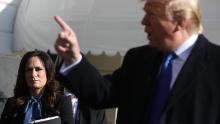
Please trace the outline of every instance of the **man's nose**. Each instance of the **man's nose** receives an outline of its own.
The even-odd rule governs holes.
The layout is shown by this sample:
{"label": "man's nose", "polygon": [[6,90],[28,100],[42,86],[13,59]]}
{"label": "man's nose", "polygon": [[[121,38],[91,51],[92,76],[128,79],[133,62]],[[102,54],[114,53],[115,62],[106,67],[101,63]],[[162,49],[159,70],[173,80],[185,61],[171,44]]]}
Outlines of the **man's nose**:
{"label": "man's nose", "polygon": [[145,23],[146,18],[145,20],[146,16],[144,16],[141,22],[142,25],[145,25],[146,21]]}
{"label": "man's nose", "polygon": [[142,20],[141,24],[146,26],[150,26],[149,19],[150,18],[146,16],[148,15],[145,15]]}

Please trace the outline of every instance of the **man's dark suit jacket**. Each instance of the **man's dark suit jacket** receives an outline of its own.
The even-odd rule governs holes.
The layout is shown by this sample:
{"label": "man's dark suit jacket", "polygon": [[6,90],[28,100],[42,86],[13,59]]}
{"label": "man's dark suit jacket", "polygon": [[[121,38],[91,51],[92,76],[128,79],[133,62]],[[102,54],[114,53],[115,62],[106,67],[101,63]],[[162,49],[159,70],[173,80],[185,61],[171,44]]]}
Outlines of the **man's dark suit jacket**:
{"label": "man's dark suit jacket", "polygon": [[[152,104],[152,99],[155,93],[155,79],[164,55],[160,52],[148,46],[143,46],[129,50],[125,57],[121,67],[112,74],[103,78],[98,72],[84,57],[80,63],[69,71],[65,77],[70,82],[63,84],[67,87],[82,101],[95,108],[118,107],[117,124],[148,124],[149,116]],[[209,42],[203,35],[199,35],[198,39],[195,44],[191,53],[182,68],[175,82],[175,84],[170,94],[162,115],[161,124],[220,124],[220,47]]]}
{"label": "man's dark suit jacket", "polygon": [[[44,105],[42,103],[42,118],[44,118],[56,116],[60,116],[61,118],[61,123],[64,124],[73,124],[72,110],[71,99],[62,95],[57,95],[57,98],[56,103],[54,107],[54,109],[50,110],[52,109],[48,110],[44,109]],[[3,111],[1,117],[0,124],[23,124],[24,119],[25,115],[24,113],[24,109],[26,105],[27,104],[25,104],[20,107],[16,107],[15,99],[16,98],[12,97],[8,99],[6,103]],[[41,98],[44,99],[44,96]]]}
{"label": "man's dark suit jacket", "polygon": [[[105,112],[105,110],[103,109],[93,109],[88,106],[82,102],[81,104],[81,101],[79,101],[79,107],[78,105],[79,115],[79,123],[77,124],[107,124],[107,118]],[[50,56],[54,63],[56,68],[56,72],[59,72],[60,66],[61,68],[62,61],[61,57],[56,55],[57,54],[50,53],[50,51],[47,52],[49,56]],[[59,80],[60,84],[60,90],[63,95],[64,95],[64,88],[62,84],[67,81],[63,78],[59,78],[59,77],[58,73],[56,79]]]}

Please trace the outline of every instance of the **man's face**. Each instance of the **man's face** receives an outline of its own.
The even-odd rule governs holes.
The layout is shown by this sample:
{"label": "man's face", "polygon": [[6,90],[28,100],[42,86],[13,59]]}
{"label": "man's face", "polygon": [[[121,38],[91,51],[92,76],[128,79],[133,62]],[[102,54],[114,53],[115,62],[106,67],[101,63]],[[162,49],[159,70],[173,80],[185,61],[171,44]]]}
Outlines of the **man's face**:
{"label": "man's face", "polygon": [[165,8],[162,3],[157,2],[147,1],[144,7],[145,15],[142,21],[142,23],[145,27],[145,31],[148,35],[149,43],[149,45],[160,50],[165,51],[172,49],[172,45],[174,42],[174,34],[176,25],[166,17],[165,12]]}

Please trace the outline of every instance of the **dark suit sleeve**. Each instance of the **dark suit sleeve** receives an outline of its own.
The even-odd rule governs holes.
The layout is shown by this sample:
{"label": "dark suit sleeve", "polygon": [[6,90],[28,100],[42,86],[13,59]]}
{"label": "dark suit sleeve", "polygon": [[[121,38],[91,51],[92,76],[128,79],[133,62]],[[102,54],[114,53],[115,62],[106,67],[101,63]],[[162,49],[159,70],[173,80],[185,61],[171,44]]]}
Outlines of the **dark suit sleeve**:
{"label": "dark suit sleeve", "polygon": [[[103,77],[95,67],[89,63],[89,62],[84,56],[79,64],[69,70],[65,76],[60,76],[66,81],[61,81],[66,88],[67,88],[77,96],[79,100],[92,108],[96,108],[100,109],[105,108],[109,108],[123,106],[130,100],[130,96],[132,96],[132,91],[136,89],[135,87],[135,82],[140,81],[140,84],[143,80],[140,78],[139,74],[146,74],[145,70],[143,70],[143,65],[145,69],[146,62],[151,64],[155,64],[154,59],[150,59],[150,63],[147,58],[151,58],[155,55],[156,56],[160,56],[160,52],[156,51],[148,46],[148,45],[130,49],[126,54],[123,61],[121,66],[111,74]],[[153,67],[149,72],[154,69]],[[153,57],[156,58],[158,57]],[[159,66],[154,66],[157,67]]]}
{"label": "dark suit sleeve", "polygon": [[71,99],[70,97],[62,96],[61,96],[58,102],[59,102],[60,115],[62,123],[63,124],[73,124],[73,120],[72,109]]}
{"label": "dark suit sleeve", "polygon": [[66,76],[60,75],[62,81],[59,80],[62,84],[77,96],[81,102],[82,102],[93,108],[98,109],[106,108],[115,107],[119,106],[122,97],[126,97],[126,91],[130,85],[129,85],[126,77],[129,72],[127,66],[128,66],[130,62],[131,64],[130,57],[125,57],[126,62],[123,62],[123,66],[115,71],[114,72],[113,74],[103,77],[95,67],[89,63],[89,61],[83,56],[81,62],[70,70],[68,72]]}
{"label": "dark suit sleeve", "polygon": [[[85,103],[91,107],[94,108],[101,107],[112,106],[112,104],[115,104],[115,98],[113,97],[113,93],[114,95],[116,91],[115,89],[112,89],[112,83],[101,76],[101,74],[84,58],[83,58],[81,62],[70,71],[69,70],[68,75],[64,76],[59,76],[65,78],[58,78],[63,80],[61,81],[59,80],[63,85],[77,96],[81,102]],[[107,102],[108,104],[108,105],[106,104]]]}

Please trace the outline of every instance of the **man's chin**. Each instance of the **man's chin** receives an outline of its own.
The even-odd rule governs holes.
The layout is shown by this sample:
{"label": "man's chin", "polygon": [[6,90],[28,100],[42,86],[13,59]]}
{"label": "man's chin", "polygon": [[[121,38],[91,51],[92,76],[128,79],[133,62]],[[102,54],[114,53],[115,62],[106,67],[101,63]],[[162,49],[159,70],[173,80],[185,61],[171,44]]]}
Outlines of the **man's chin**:
{"label": "man's chin", "polygon": [[155,44],[150,41],[149,44],[150,47],[153,48],[158,49],[158,45]]}
{"label": "man's chin", "polygon": [[149,46],[152,48],[156,49],[163,52],[164,51],[165,51],[163,47],[161,45],[155,44],[149,42]]}

